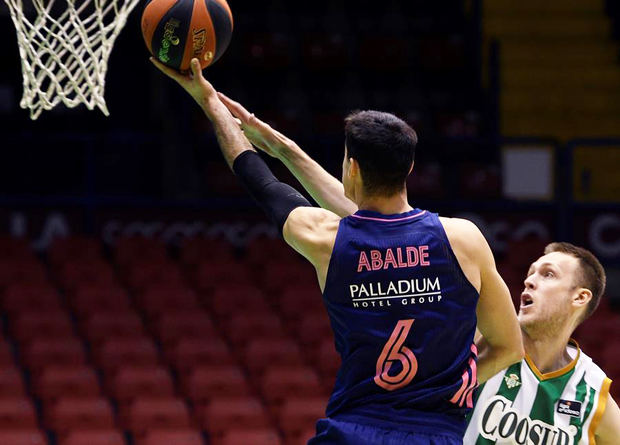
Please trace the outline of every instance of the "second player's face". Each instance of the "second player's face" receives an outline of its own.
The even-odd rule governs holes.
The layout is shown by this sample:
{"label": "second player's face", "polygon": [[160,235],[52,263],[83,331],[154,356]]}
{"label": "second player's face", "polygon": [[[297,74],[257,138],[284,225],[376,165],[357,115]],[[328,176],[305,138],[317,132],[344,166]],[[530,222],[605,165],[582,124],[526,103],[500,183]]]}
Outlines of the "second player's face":
{"label": "second player's face", "polygon": [[526,330],[537,327],[551,329],[556,326],[563,325],[574,310],[572,306],[573,298],[578,291],[575,281],[578,271],[579,264],[577,258],[561,252],[554,252],[543,256],[531,265],[524,283],[525,288],[521,296],[521,301],[518,316],[521,327]]}

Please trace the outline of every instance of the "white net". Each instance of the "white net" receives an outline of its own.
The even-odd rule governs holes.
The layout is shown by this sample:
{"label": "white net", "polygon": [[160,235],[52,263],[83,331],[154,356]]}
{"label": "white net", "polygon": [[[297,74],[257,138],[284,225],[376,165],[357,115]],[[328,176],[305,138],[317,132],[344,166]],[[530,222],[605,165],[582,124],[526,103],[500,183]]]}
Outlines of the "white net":
{"label": "white net", "polygon": [[83,103],[91,110],[98,107],[105,115],[109,115],[104,98],[105,77],[108,59],[116,38],[125,25],[128,16],[139,0],[65,0],[61,3],[54,0],[24,0],[5,0],[16,28],[21,59],[23,79],[23,94],[20,107],[30,109],[30,117],[35,120],[43,110],[50,110],[61,102],[71,108]]}

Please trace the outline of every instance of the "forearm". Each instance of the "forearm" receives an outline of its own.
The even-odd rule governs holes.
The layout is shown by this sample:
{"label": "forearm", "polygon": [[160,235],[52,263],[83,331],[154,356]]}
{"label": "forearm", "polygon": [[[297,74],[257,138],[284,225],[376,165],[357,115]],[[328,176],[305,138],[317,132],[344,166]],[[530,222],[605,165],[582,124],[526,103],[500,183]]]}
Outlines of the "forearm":
{"label": "forearm", "polygon": [[279,154],[279,158],[298,180],[304,188],[321,207],[331,211],[342,217],[347,216],[357,211],[357,206],[345,196],[343,186],[341,182],[329,173],[319,164],[304,152],[301,148],[291,141],[287,146],[285,150],[281,150]]}
{"label": "forearm", "polygon": [[495,347],[490,346],[482,336],[476,343],[478,349],[477,372],[477,378],[479,383],[483,383],[496,374],[514,363],[521,360],[522,356],[519,352],[512,349]]}
{"label": "forearm", "polygon": [[290,186],[277,180],[267,165],[261,158],[259,154],[252,150],[245,150],[234,161],[232,168],[236,176],[259,205],[276,225],[281,235],[289,214],[294,209],[301,206],[312,206],[297,190]]}
{"label": "forearm", "polygon": [[220,149],[229,167],[232,169],[234,161],[241,153],[248,150],[255,151],[251,144],[227,108],[221,102],[217,97],[213,97],[203,104],[199,104],[211,122],[212,122]]}

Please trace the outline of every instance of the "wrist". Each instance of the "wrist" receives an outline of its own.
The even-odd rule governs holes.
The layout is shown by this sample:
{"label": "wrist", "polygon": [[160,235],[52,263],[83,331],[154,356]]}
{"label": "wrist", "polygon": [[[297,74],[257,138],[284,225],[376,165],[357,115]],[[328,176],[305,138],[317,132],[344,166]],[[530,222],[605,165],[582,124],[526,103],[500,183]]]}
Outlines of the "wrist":
{"label": "wrist", "polygon": [[210,120],[213,120],[217,113],[218,112],[219,104],[218,105],[219,100],[217,96],[211,95],[203,96],[196,99],[201,108]]}
{"label": "wrist", "polygon": [[294,141],[290,140],[282,144],[281,149],[277,151],[278,157],[281,161],[285,161],[294,162],[299,159],[305,154],[301,148],[294,142]]}

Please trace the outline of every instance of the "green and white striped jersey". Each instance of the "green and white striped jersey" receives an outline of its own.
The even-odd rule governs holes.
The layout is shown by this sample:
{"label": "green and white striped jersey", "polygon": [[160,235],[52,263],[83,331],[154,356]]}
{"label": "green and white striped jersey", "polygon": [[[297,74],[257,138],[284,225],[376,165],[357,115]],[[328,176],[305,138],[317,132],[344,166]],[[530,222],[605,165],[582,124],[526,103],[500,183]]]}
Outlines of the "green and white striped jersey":
{"label": "green and white striped jersey", "polygon": [[527,355],[523,360],[505,369],[491,378],[477,390],[475,407],[472,412],[464,438],[464,445],[510,444],[527,445],[595,445],[594,434],[605,408],[611,381],[590,357],[581,352],[576,342],[572,339],[567,348],[567,352],[574,359],[566,367],[554,372],[542,374]]}

